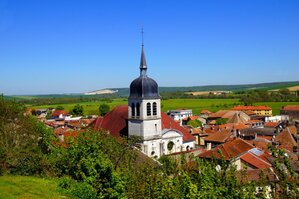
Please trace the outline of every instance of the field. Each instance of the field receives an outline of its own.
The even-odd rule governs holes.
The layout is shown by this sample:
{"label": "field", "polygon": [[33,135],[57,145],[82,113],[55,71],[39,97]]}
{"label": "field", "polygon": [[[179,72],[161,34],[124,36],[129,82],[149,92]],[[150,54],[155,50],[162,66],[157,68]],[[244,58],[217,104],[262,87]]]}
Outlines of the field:
{"label": "field", "polygon": [[199,114],[201,110],[206,109],[213,112],[217,111],[221,109],[229,109],[233,107],[234,106],[239,104],[239,100],[237,99],[170,99],[168,100],[162,100],[162,111],[166,112],[167,110],[176,109],[192,109],[194,115],[195,114]]}
{"label": "field", "polygon": [[[240,105],[239,99],[170,99],[166,100],[162,100],[162,111],[166,112],[172,109],[192,109],[194,114],[199,114],[201,110],[206,109],[213,112],[223,109],[229,109],[236,105]],[[54,108],[58,106],[63,106],[66,110],[70,111],[77,103],[83,106],[84,112],[85,115],[98,114],[98,109],[101,104],[105,103],[109,105],[112,110],[115,106],[122,105],[127,105],[127,99],[123,98],[117,98],[110,101],[97,100],[99,101],[85,102],[62,104],[47,105],[37,106],[28,107],[33,109],[46,108]],[[273,110],[273,114],[275,115],[279,114],[281,107],[287,105],[294,105],[299,104],[298,102],[260,102],[253,105],[265,105],[271,107]]]}
{"label": "field", "polygon": [[116,106],[121,105],[126,105],[127,103],[127,99],[119,98],[115,99],[114,98],[111,102],[107,101],[100,100],[96,101],[86,102],[70,103],[64,104],[43,105],[39,106],[30,106],[28,107],[33,109],[48,108],[55,108],[58,106],[63,106],[65,110],[71,111],[70,110],[77,104],[82,105],[84,110],[84,114],[87,115],[95,115],[99,114],[99,113],[98,109],[100,105],[105,103],[109,105],[111,110],[113,108]]}
{"label": "field", "polygon": [[53,180],[49,180],[35,177],[15,176],[0,176],[0,198],[10,199],[21,198],[31,199],[50,198],[48,199],[57,198],[68,198],[60,194],[57,190],[57,183]]}
{"label": "field", "polygon": [[[239,103],[239,99],[171,99],[167,100],[162,100],[162,111],[166,112],[167,110],[176,109],[192,109],[194,114],[199,114],[199,112],[203,109],[207,109],[211,111],[216,111],[222,109],[228,109]],[[70,110],[77,104],[79,104],[83,106],[84,112],[85,115],[94,114],[98,114],[98,109],[101,104],[105,103],[109,105],[111,109],[118,105],[127,105],[127,99],[119,98],[115,99],[114,98],[111,102],[105,101],[99,101],[85,102],[65,104],[44,105],[40,106],[36,106],[28,107],[33,109],[46,108],[54,108],[58,106],[63,106],[66,110]]]}
{"label": "field", "polygon": [[280,110],[282,106],[289,105],[299,105],[299,102],[260,102],[258,103],[253,104],[256,105],[264,105],[268,106],[272,108],[272,112],[274,116],[275,115],[280,114]]}

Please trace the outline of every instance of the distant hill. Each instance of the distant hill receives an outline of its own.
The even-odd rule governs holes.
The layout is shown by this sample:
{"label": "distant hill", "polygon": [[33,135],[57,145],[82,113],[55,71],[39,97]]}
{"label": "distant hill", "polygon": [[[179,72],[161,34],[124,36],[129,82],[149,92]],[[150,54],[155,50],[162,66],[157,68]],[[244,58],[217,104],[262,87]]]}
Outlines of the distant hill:
{"label": "distant hill", "polygon": [[116,93],[119,91],[117,90],[106,89],[102,89],[100,90],[89,92],[83,93],[86,95],[90,95],[105,94],[111,94]]}
{"label": "distant hill", "polygon": [[[266,83],[250,84],[228,85],[211,85],[201,86],[179,87],[159,87],[159,93],[168,92],[188,92],[211,91],[242,91],[259,89],[260,90],[277,90],[292,87],[299,86],[299,81],[289,81],[287,82],[276,82]],[[129,96],[129,88],[108,88],[95,91],[85,93],[67,94],[60,94],[38,95],[30,95],[14,96],[12,97],[22,99],[31,98],[66,98],[89,97],[125,97]]]}
{"label": "distant hill", "polygon": [[[299,85],[299,81],[291,81],[289,82],[278,82],[266,83],[250,84],[230,85],[213,85],[201,86],[181,87],[159,87],[159,92],[190,92],[209,91],[232,91],[253,90],[257,89],[266,90],[275,90],[280,89],[297,86]],[[109,88],[113,90],[118,90],[118,95],[121,96],[128,96],[129,94],[129,88]]]}

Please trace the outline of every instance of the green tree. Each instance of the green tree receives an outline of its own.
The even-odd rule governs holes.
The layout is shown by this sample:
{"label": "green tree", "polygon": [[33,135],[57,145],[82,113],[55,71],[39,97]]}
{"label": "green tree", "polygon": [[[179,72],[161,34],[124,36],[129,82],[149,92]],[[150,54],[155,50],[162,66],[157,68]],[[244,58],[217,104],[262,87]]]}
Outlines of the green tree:
{"label": "green tree", "polygon": [[190,118],[188,118],[187,123],[187,125],[191,125],[194,129],[195,128],[202,126],[202,122],[198,120],[190,120]]}
{"label": "green tree", "polygon": [[219,118],[216,120],[216,124],[219,125],[226,124],[226,123],[228,120],[228,118]]}
{"label": "green tree", "polygon": [[64,110],[64,107],[60,105],[56,107],[56,110]]}
{"label": "green tree", "polygon": [[83,115],[83,106],[78,104],[77,105],[76,104],[70,112],[70,114],[74,115],[79,116]]}
{"label": "green tree", "polygon": [[110,108],[108,104],[104,103],[105,104],[101,104],[99,107],[99,112],[101,116],[103,116],[107,114],[110,110]]}
{"label": "green tree", "polygon": [[124,193],[124,187],[118,173],[114,171],[113,164],[109,158],[109,157],[103,150],[101,144],[103,141],[102,136],[97,132],[88,131],[80,134],[74,141],[70,140],[68,141],[69,147],[67,148],[61,148],[59,156],[59,161],[57,158],[57,168],[62,175],[68,175],[79,182],[85,182],[91,185],[97,192],[99,197],[112,198],[116,198],[121,197]]}
{"label": "green tree", "polygon": [[9,101],[0,96],[0,139],[1,157],[5,157],[5,159],[0,160],[0,167],[2,164],[2,172],[25,175],[43,175],[49,167],[47,165],[47,159],[45,158],[45,154],[49,154],[53,148],[52,146],[52,142],[55,138],[52,131],[46,127],[32,116],[24,115],[25,107],[22,105],[14,101]]}

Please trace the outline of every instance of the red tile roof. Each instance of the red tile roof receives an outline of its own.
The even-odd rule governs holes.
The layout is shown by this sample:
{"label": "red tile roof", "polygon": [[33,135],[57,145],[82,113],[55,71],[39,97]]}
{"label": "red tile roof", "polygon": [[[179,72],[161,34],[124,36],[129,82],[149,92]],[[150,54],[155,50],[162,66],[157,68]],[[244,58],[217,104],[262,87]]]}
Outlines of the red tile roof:
{"label": "red tile roof", "polygon": [[286,149],[290,151],[293,151],[293,148],[298,145],[297,144],[294,138],[293,137],[293,136],[288,128],[285,129],[276,136],[275,141],[279,143],[279,147],[282,148]]}
{"label": "red tile roof", "polygon": [[118,106],[108,113],[103,117],[98,117],[95,124],[95,129],[98,130],[103,129],[108,130],[111,135],[115,137],[117,137],[123,135],[127,135],[128,133],[127,128],[128,110],[128,106],[122,105],[124,106]]}
{"label": "red tile roof", "polygon": [[56,136],[63,135],[67,132],[72,131],[72,129],[71,128],[62,126],[63,127],[59,127],[54,130],[54,135]]}
{"label": "red tile roof", "polygon": [[287,106],[283,106],[281,109],[281,110],[294,111],[299,111],[299,105],[286,105]]}
{"label": "red tile roof", "polygon": [[281,123],[277,122],[265,122],[264,125],[264,127],[276,127]]}
{"label": "red tile roof", "polygon": [[[127,122],[128,118],[128,106],[124,105],[120,106],[118,106],[108,113],[103,117],[101,117],[97,118],[95,125],[95,129],[97,130],[104,129],[108,130],[111,135],[115,137],[128,134],[128,126]],[[175,129],[183,133],[183,142],[194,141],[195,137],[189,133],[189,130],[184,128],[172,119],[165,113],[161,111],[161,115],[162,129]]]}
{"label": "red tile roof", "polygon": [[266,168],[268,169],[256,169],[243,171],[239,171],[237,174],[237,176],[241,183],[247,183],[253,181],[259,182],[261,180],[265,180],[261,177],[264,176],[267,183],[268,182],[276,182],[280,179],[278,177],[271,168]]}
{"label": "red tile roof", "polygon": [[245,111],[250,110],[271,110],[273,109],[267,106],[236,106],[231,109],[233,110]]}
{"label": "red tile roof", "polygon": [[247,110],[243,111],[244,113],[250,116],[251,115],[255,115],[256,113],[250,110]]}
{"label": "red tile roof", "polygon": [[250,152],[248,152],[246,153],[240,157],[242,161],[248,164],[256,169],[260,169],[269,168],[271,167],[271,164],[262,159],[254,154]]}
{"label": "red tile roof", "polygon": [[204,114],[210,114],[213,113],[208,110],[203,110],[199,113]]}
{"label": "red tile roof", "polygon": [[296,126],[288,126],[287,129],[289,129],[290,133],[295,136],[296,135],[298,134]]}
{"label": "red tile roof", "polygon": [[190,117],[186,117],[181,120],[185,120],[183,121],[191,120],[196,120],[200,117],[198,116],[188,116]]}
{"label": "red tile roof", "polygon": [[210,142],[224,143],[232,134],[230,131],[221,130],[223,131],[218,131],[204,138],[205,141]]}
{"label": "red tile roof", "polygon": [[188,129],[184,128],[177,123],[165,113],[163,112],[161,112],[162,128],[163,129],[175,129],[183,133],[183,142],[195,141],[195,137],[190,133]]}
{"label": "red tile roof", "polygon": [[220,125],[219,124],[219,128],[222,129],[232,129],[239,130],[249,128],[248,126],[242,123],[229,123]]}
{"label": "red tile roof", "polygon": [[249,124],[251,124],[263,122],[262,120],[250,120],[246,122]]}
{"label": "red tile roof", "polygon": [[199,155],[198,156],[198,157],[203,158],[210,158],[215,157],[213,158],[221,159],[223,155],[224,160],[229,160],[245,153],[251,149],[254,148],[251,144],[241,139],[238,138],[231,141],[230,141],[218,146],[211,150],[205,152]]}
{"label": "red tile roof", "polygon": [[59,117],[60,114],[64,115],[68,115],[68,112],[64,110],[55,110],[52,114],[52,116],[57,117]]}

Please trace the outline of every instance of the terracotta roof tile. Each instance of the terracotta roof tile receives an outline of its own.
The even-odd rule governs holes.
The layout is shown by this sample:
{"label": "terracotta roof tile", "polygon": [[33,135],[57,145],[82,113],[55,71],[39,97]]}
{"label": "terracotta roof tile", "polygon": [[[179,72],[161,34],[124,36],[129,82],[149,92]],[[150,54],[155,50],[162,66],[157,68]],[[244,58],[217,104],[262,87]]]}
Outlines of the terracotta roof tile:
{"label": "terracotta roof tile", "polygon": [[208,110],[203,110],[199,113],[204,114],[211,114],[213,113]]}
{"label": "terracotta roof tile", "polygon": [[231,135],[232,137],[232,133],[228,131],[218,131],[214,133],[209,135],[210,136],[205,137],[204,140],[209,142],[213,142],[224,143]]}
{"label": "terracotta roof tile", "polygon": [[299,111],[299,105],[286,105],[287,106],[283,106],[281,109],[281,110],[294,111]]}
{"label": "terracotta roof tile", "polygon": [[237,174],[237,178],[238,177],[241,183],[247,183],[253,181],[258,182],[264,178],[262,178],[264,175],[266,182],[276,182],[280,179],[278,177],[271,168],[266,168],[268,169],[256,169],[243,171],[239,171]]}
{"label": "terracotta roof tile", "polygon": [[250,110],[271,110],[273,109],[267,106],[236,106],[231,109],[233,110],[245,111]]}
{"label": "terracotta roof tile", "polygon": [[264,125],[266,127],[276,127],[281,123],[277,122],[265,122]]}
{"label": "terracotta roof tile", "polygon": [[[120,106],[118,106],[108,113],[103,117],[99,117],[96,121],[95,125],[95,129],[98,130],[102,128],[108,130],[111,135],[117,137],[123,135],[127,135],[128,133],[128,126],[127,122],[128,118],[128,106],[124,105]],[[189,130],[184,128],[172,119],[165,113],[161,111],[161,115],[162,129],[175,129],[183,133],[183,142],[194,141],[195,137],[189,133]]]}
{"label": "terracotta roof tile", "polygon": [[218,146],[211,150],[205,152],[199,155],[198,156],[198,157],[203,158],[211,158],[213,157],[217,159],[221,159],[222,157],[222,155],[225,160],[229,160],[243,154],[253,148],[254,148],[251,144],[241,139],[238,138],[231,141],[230,141]]}
{"label": "terracotta roof tile", "polygon": [[297,146],[297,144],[294,138],[293,137],[293,136],[288,128],[285,129],[276,136],[275,141],[279,143],[281,149],[282,148],[287,149],[287,150],[292,151],[295,146]]}
{"label": "terracotta roof tile", "polygon": [[68,112],[64,110],[55,110],[52,114],[52,116],[57,117],[59,117],[60,114],[64,115],[68,115]]}
{"label": "terracotta roof tile", "polygon": [[256,169],[260,169],[269,168],[271,167],[271,164],[265,161],[259,157],[254,154],[250,152],[248,152],[246,153],[240,157],[242,161],[247,163],[248,164],[252,166]]}

